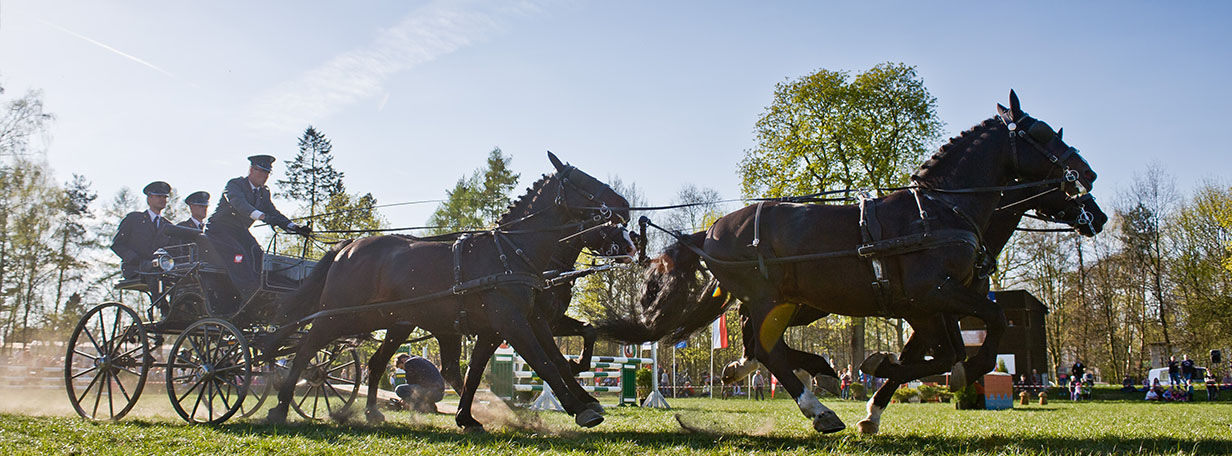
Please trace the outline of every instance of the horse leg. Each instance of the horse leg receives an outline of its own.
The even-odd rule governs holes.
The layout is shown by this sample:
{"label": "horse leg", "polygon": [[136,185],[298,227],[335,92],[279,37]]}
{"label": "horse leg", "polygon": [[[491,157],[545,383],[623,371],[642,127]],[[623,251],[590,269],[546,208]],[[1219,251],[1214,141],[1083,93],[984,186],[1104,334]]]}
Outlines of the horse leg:
{"label": "horse leg", "polygon": [[805,371],[820,387],[838,397],[841,389],[838,376],[829,362],[822,356],[804,351],[793,349],[788,347],[788,355],[794,365],[799,366],[796,370],[798,374],[800,370]]}
{"label": "horse leg", "polygon": [[789,361],[788,349],[781,337],[790,321],[790,316],[794,311],[795,304],[783,303],[775,304],[772,299],[749,300],[752,327],[755,331],[755,357],[762,362],[772,374],[778,378],[779,382],[796,401],[803,415],[812,420],[814,429],[824,433],[830,433],[842,430],[846,427],[833,411],[827,408],[815,397],[810,389],[806,389],[794,373],[794,368]]}
{"label": "horse leg", "polygon": [[398,348],[407,338],[414,327],[408,324],[398,324],[388,329],[382,344],[370,358],[368,364],[369,377],[368,382],[368,391],[366,399],[365,415],[369,424],[379,424],[385,421],[385,417],[379,410],[377,406],[377,393],[380,380],[387,368],[389,361]]}
{"label": "horse leg", "polygon": [[[819,355],[787,347],[788,353],[787,357],[794,366],[798,366],[794,370],[803,383],[811,380],[802,377],[802,370],[821,387],[836,396],[840,395],[840,382],[837,374],[827,360]],[[732,362],[723,368],[721,380],[726,384],[733,383],[751,374],[761,364],[751,355],[754,353],[753,340],[754,331],[743,305],[740,311],[744,356],[740,359]],[[802,324],[816,320],[812,318],[805,322],[793,319],[793,323]]]}
{"label": "horse leg", "polygon": [[591,363],[593,355],[593,349],[596,338],[596,330],[590,325],[566,316],[561,316],[551,328],[551,332],[555,337],[572,336],[582,336],[583,340],[583,350],[578,360],[569,362],[571,369],[571,375],[575,375],[579,373],[589,371],[591,367]]}
{"label": "horse leg", "polygon": [[[506,302],[486,302],[487,306],[493,313],[490,318],[492,325],[501,336],[505,338],[534,371],[553,389],[568,414],[573,415],[577,424],[584,427],[592,427],[602,422],[603,418],[599,413],[586,407],[571,391],[560,370],[563,366],[563,357],[560,359],[562,366],[557,366],[549,356],[525,313],[519,311],[518,306],[505,300],[500,300]],[[541,324],[549,341],[551,336],[546,324]]]}
{"label": "horse leg", "polygon": [[475,420],[471,412],[474,396],[478,388],[487,364],[502,340],[499,336],[489,333],[483,333],[477,339],[471,357],[471,361],[468,367],[464,385],[459,389],[460,399],[458,410],[455,416],[455,423],[466,432],[484,432],[482,424]]}
{"label": "horse leg", "polygon": [[[945,327],[941,316],[920,321],[914,320],[908,321],[914,331],[904,346],[900,359],[906,366],[924,362],[924,356],[931,345],[939,349],[934,353],[940,361],[933,363],[943,369],[949,366],[952,362],[943,352],[948,351],[948,342],[936,344],[940,331],[944,331]],[[906,381],[899,378],[884,376],[888,379],[875,393],[867,405],[867,417],[856,424],[861,433],[868,434],[878,433],[880,417],[890,402],[894,392]],[[883,363],[879,368],[884,374],[886,369],[903,368],[903,366],[887,366]]]}
{"label": "horse leg", "polygon": [[[543,349],[556,367],[558,372],[565,381],[569,389],[569,393],[583,402],[586,407],[599,413],[603,413],[603,409],[598,400],[585,391],[577,379],[574,371],[575,365],[567,360],[560,351],[554,339],[554,334],[544,320],[536,319],[531,321],[532,330]],[[591,363],[587,362],[587,367]]]}
{"label": "horse leg", "polygon": [[457,334],[445,334],[443,335],[436,335],[440,352],[441,375],[445,380],[454,390],[460,394],[463,389],[463,380],[460,367],[461,347],[461,335]]}
{"label": "horse leg", "polygon": [[986,327],[986,337],[977,354],[969,359],[955,363],[951,370],[951,385],[967,386],[983,375],[993,370],[996,362],[996,352],[1006,327],[1006,318],[1003,309],[984,295],[973,292],[948,280],[930,294],[932,300],[943,307],[945,312],[955,315],[971,315],[982,320]]}
{"label": "horse leg", "polygon": [[267,413],[267,422],[271,424],[285,424],[290,403],[293,399],[295,387],[304,370],[312,359],[315,353],[329,344],[333,340],[333,336],[326,336],[325,328],[321,325],[312,329],[301,339],[299,347],[292,361],[289,369],[279,388],[278,395],[278,403]]}

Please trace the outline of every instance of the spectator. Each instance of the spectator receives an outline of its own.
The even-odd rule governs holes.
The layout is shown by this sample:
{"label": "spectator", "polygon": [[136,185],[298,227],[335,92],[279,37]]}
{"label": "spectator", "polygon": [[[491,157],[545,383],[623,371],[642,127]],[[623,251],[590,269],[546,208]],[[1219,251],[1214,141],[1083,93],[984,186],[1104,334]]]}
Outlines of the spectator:
{"label": "spectator", "polygon": [[1183,355],[1183,359],[1180,364],[1182,378],[1187,386],[1192,384],[1192,380],[1196,375],[1196,371],[1194,361],[1190,359],[1187,354]]}
{"label": "spectator", "polygon": [[1085,373],[1085,366],[1080,360],[1076,360],[1071,369],[1071,377],[1077,379],[1082,379]]}
{"label": "spectator", "polygon": [[1225,390],[1232,389],[1232,369],[1227,369],[1229,370],[1225,370],[1220,387],[1220,388]]}
{"label": "spectator", "polygon": [[1214,401],[1218,400],[1218,386],[1217,382],[1215,378],[1215,374],[1208,371],[1205,379],[1205,383],[1208,401]]}
{"label": "spectator", "polygon": [[1070,395],[1072,401],[1078,401],[1081,399],[1082,389],[1082,383],[1075,376],[1070,387]]}
{"label": "spectator", "polygon": [[1168,370],[1169,374],[1170,384],[1174,386],[1180,383],[1180,373],[1178,364],[1174,356],[1170,356],[1168,364]]}
{"label": "spectator", "polygon": [[1144,399],[1148,401],[1159,401],[1162,399],[1155,389],[1148,389]]}
{"label": "spectator", "polygon": [[1123,380],[1123,386],[1121,390],[1123,392],[1135,392],[1134,382],[1132,378],[1127,374],[1126,375]]}
{"label": "spectator", "polygon": [[754,398],[756,400],[765,400],[764,390],[764,386],[765,381],[759,369],[757,369],[754,374],[752,378],[752,382]]}

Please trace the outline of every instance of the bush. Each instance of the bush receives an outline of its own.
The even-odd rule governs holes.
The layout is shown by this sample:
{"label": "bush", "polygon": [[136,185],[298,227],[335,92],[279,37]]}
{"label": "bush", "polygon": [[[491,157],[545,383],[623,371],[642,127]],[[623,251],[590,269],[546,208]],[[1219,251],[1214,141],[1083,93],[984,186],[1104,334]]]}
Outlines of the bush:
{"label": "bush", "polygon": [[979,394],[974,385],[970,385],[956,390],[951,387],[951,391],[956,401],[956,408],[960,410],[969,409],[980,409],[980,398],[983,396]]}
{"label": "bush", "polygon": [[896,390],[893,394],[893,400],[900,403],[904,403],[909,402],[910,398],[918,396],[918,392],[916,389],[903,387]]}
{"label": "bush", "polygon": [[1004,373],[1008,373],[1008,369],[1006,365],[1004,360],[998,360],[997,365],[995,369],[996,372]]}
{"label": "bush", "polygon": [[864,385],[860,383],[852,383],[849,387],[849,398],[860,400],[866,400],[867,398],[865,390]]}
{"label": "bush", "polygon": [[636,381],[635,379],[637,395],[639,399],[644,399],[650,394],[653,383],[653,374],[650,369],[641,368],[636,373]]}
{"label": "bush", "polygon": [[938,400],[940,391],[940,388],[932,385],[924,384],[919,387],[918,390],[921,402],[932,402]]}

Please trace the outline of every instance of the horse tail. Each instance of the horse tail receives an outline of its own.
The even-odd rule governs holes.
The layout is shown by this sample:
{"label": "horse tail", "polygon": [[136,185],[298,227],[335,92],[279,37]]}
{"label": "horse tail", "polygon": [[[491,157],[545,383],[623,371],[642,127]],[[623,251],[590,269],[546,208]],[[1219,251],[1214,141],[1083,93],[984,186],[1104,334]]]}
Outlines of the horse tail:
{"label": "horse tail", "polygon": [[729,295],[720,288],[718,282],[706,271],[702,269],[699,256],[691,247],[701,249],[706,236],[706,230],[680,237],[652,262],[645,275],[643,292],[630,311],[622,314],[619,309],[611,309],[608,316],[594,325],[600,337],[627,343],[634,343],[667,339],[672,341],[686,339],[690,334],[704,326],[726,310],[730,304]]}
{"label": "horse tail", "polygon": [[339,252],[355,240],[347,239],[337,243],[319,259],[312,271],[303,281],[297,289],[281,298],[276,304],[277,308],[273,322],[281,327],[269,337],[268,347],[273,348],[279,344],[289,335],[298,330],[301,325],[295,324],[300,318],[307,316],[319,309],[321,305],[320,299],[323,292],[328,274]]}

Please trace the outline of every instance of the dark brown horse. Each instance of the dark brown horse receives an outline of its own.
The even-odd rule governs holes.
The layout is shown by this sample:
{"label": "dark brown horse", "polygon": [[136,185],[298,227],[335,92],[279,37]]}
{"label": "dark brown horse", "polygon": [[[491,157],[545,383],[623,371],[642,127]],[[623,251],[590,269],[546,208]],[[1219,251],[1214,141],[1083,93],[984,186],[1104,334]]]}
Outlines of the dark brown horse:
{"label": "dark brown horse", "polygon": [[[1053,188],[1029,187],[1006,192],[1002,195],[1000,207],[993,215],[983,233],[990,259],[997,258],[1028,210],[1034,210],[1044,218],[1055,222],[1067,224],[1084,236],[1093,236],[1101,231],[1108,218],[1089,194],[1078,198],[1072,198]],[[962,344],[955,318],[950,317],[943,325],[925,322],[912,324],[914,332],[902,354],[903,359],[918,362],[930,349],[934,358],[965,357],[965,348]],[[799,378],[806,379],[811,376],[818,385],[837,395],[839,380],[830,363],[819,355],[788,348],[789,357]],[[724,367],[722,379],[728,383],[738,380],[759,365],[753,357],[755,352],[748,314],[740,307],[745,357]],[[894,392],[901,385],[901,381],[887,380],[870,400],[866,418],[859,423],[860,430],[865,433],[877,433],[881,413],[887,407]],[[802,326],[829,315],[806,305],[793,316],[790,326]],[[887,370],[890,365],[901,362],[890,355],[882,354],[870,357],[860,368]],[[980,274],[985,279],[974,281],[969,287],[975,292],[986,293],[989,287],[987,272]],[[930,334],[926,330],[929,326],[944,329],[947,334]],[[865,372],[878,377],[879,372]]]}
{"label": "dark brown horse", "polygon": [[312,324],[298,343],[297,351],[278,395],[279,402],[269,413],[269,422],[284,423],[297,379],[314,353],[338,337],[406,325],[420,327],[435,335],[498,334],[512,345],[539,376],[559,394],[562,405],[581,427],[597,426],[604,418],[568,387],[570,374],[545,319],[532,319],[536,292],[544,287],[542,272],[550,269],[550,262],[564,246],[558,241],[566,234],[576,232],[578,223],[590,226],[629,219],[627,200],[593,177],[548,155],[558,172],[540,179],[500,220],[498,229],[460,238],[455,242],[417,242],[403,236],[378,236],[360,239],[334,249],[322,259],[298,291],[288,297],[280,308],[285,324],[264,345],[272,347],[301,324]]}
{"label": "dark brown horse", "polygon": [[[544,273],[545,277],[553,285],[538,294],[531,319],[549,319],[553,337],[583,336],[583,353],[576,362],[568,360],[567,365],[573,374],[589,370],[596,335],[593,326],[564,315],[572,299],[572,282],[588,272],[575,270],[576,260],[584,248],[592,251],[592,257],[629,263],[636,252],[636,244],[628,231],[618,225],[601,225],[577,233],[562,240],[563,246],[549,262],[550,270]],[[382,344],[369,360],[369,386],[365,414],[370,423],[381,423],[385,419],[377,407],[376,391],[390,359],[415,328],[408,323],[389,328]],[[461,348],[459,335],[447,334],[438,337],[441,357],[441,374],[458,393],[466,390],[458,372]],[[470,413],[469,407],[460,407],[456,420],[460,426],[477,430],[482,428]],[[479,368],[468,371],[468,375],[481,375],[488,360],[471,360]],[[573,376],[568,376],[571,390],[577,382]],[[585,393],[577,383],[576,388]]]}
{"label": "dark brown horse", "polygon": [[[915,186],[866,203],[877,208],[874,216],[860,206],[805,205],[786,203],[766,203],[746,207],[720,218],[708,230],[681,237],[671,248],[695,254],[658,265],[658,286],[648,286],[642,300],[643,314],[596,324],[601,334],[631,343],[690,333],[712,321],[721,310],[693,298],[708,285],[698,273],[702,257],[720,288],[748,309],[756,356],[781,382],[819,432],[835,432],[846,427],[834,412],[823,406],[793,373],[792,359],[781,338],[793,315],[806,305],[822,312],[854,316],[879,316],[931,321],[945,315],[976,316],[989,327],[985,344],[974,357],[951,365],[953,358],[886,365],[891,379],[914,379],[951,370],[956,383],[963,384],[993,369],[997,347],[1005,327],[1005,313],[984,295],[966,288],[977,276],[977,264],[985,254],[979,236],[998,206],[1001,191],[1014,181],[1052,184],[1074,195],[1090,188],[1096,176],[1084,159],[1046,124],[1023,113],[1012,91],[1009,109],[998,105],[999,114],[950,141],[912,176]],[[869,240],[872,223],[880,226],[880,233]]]}

